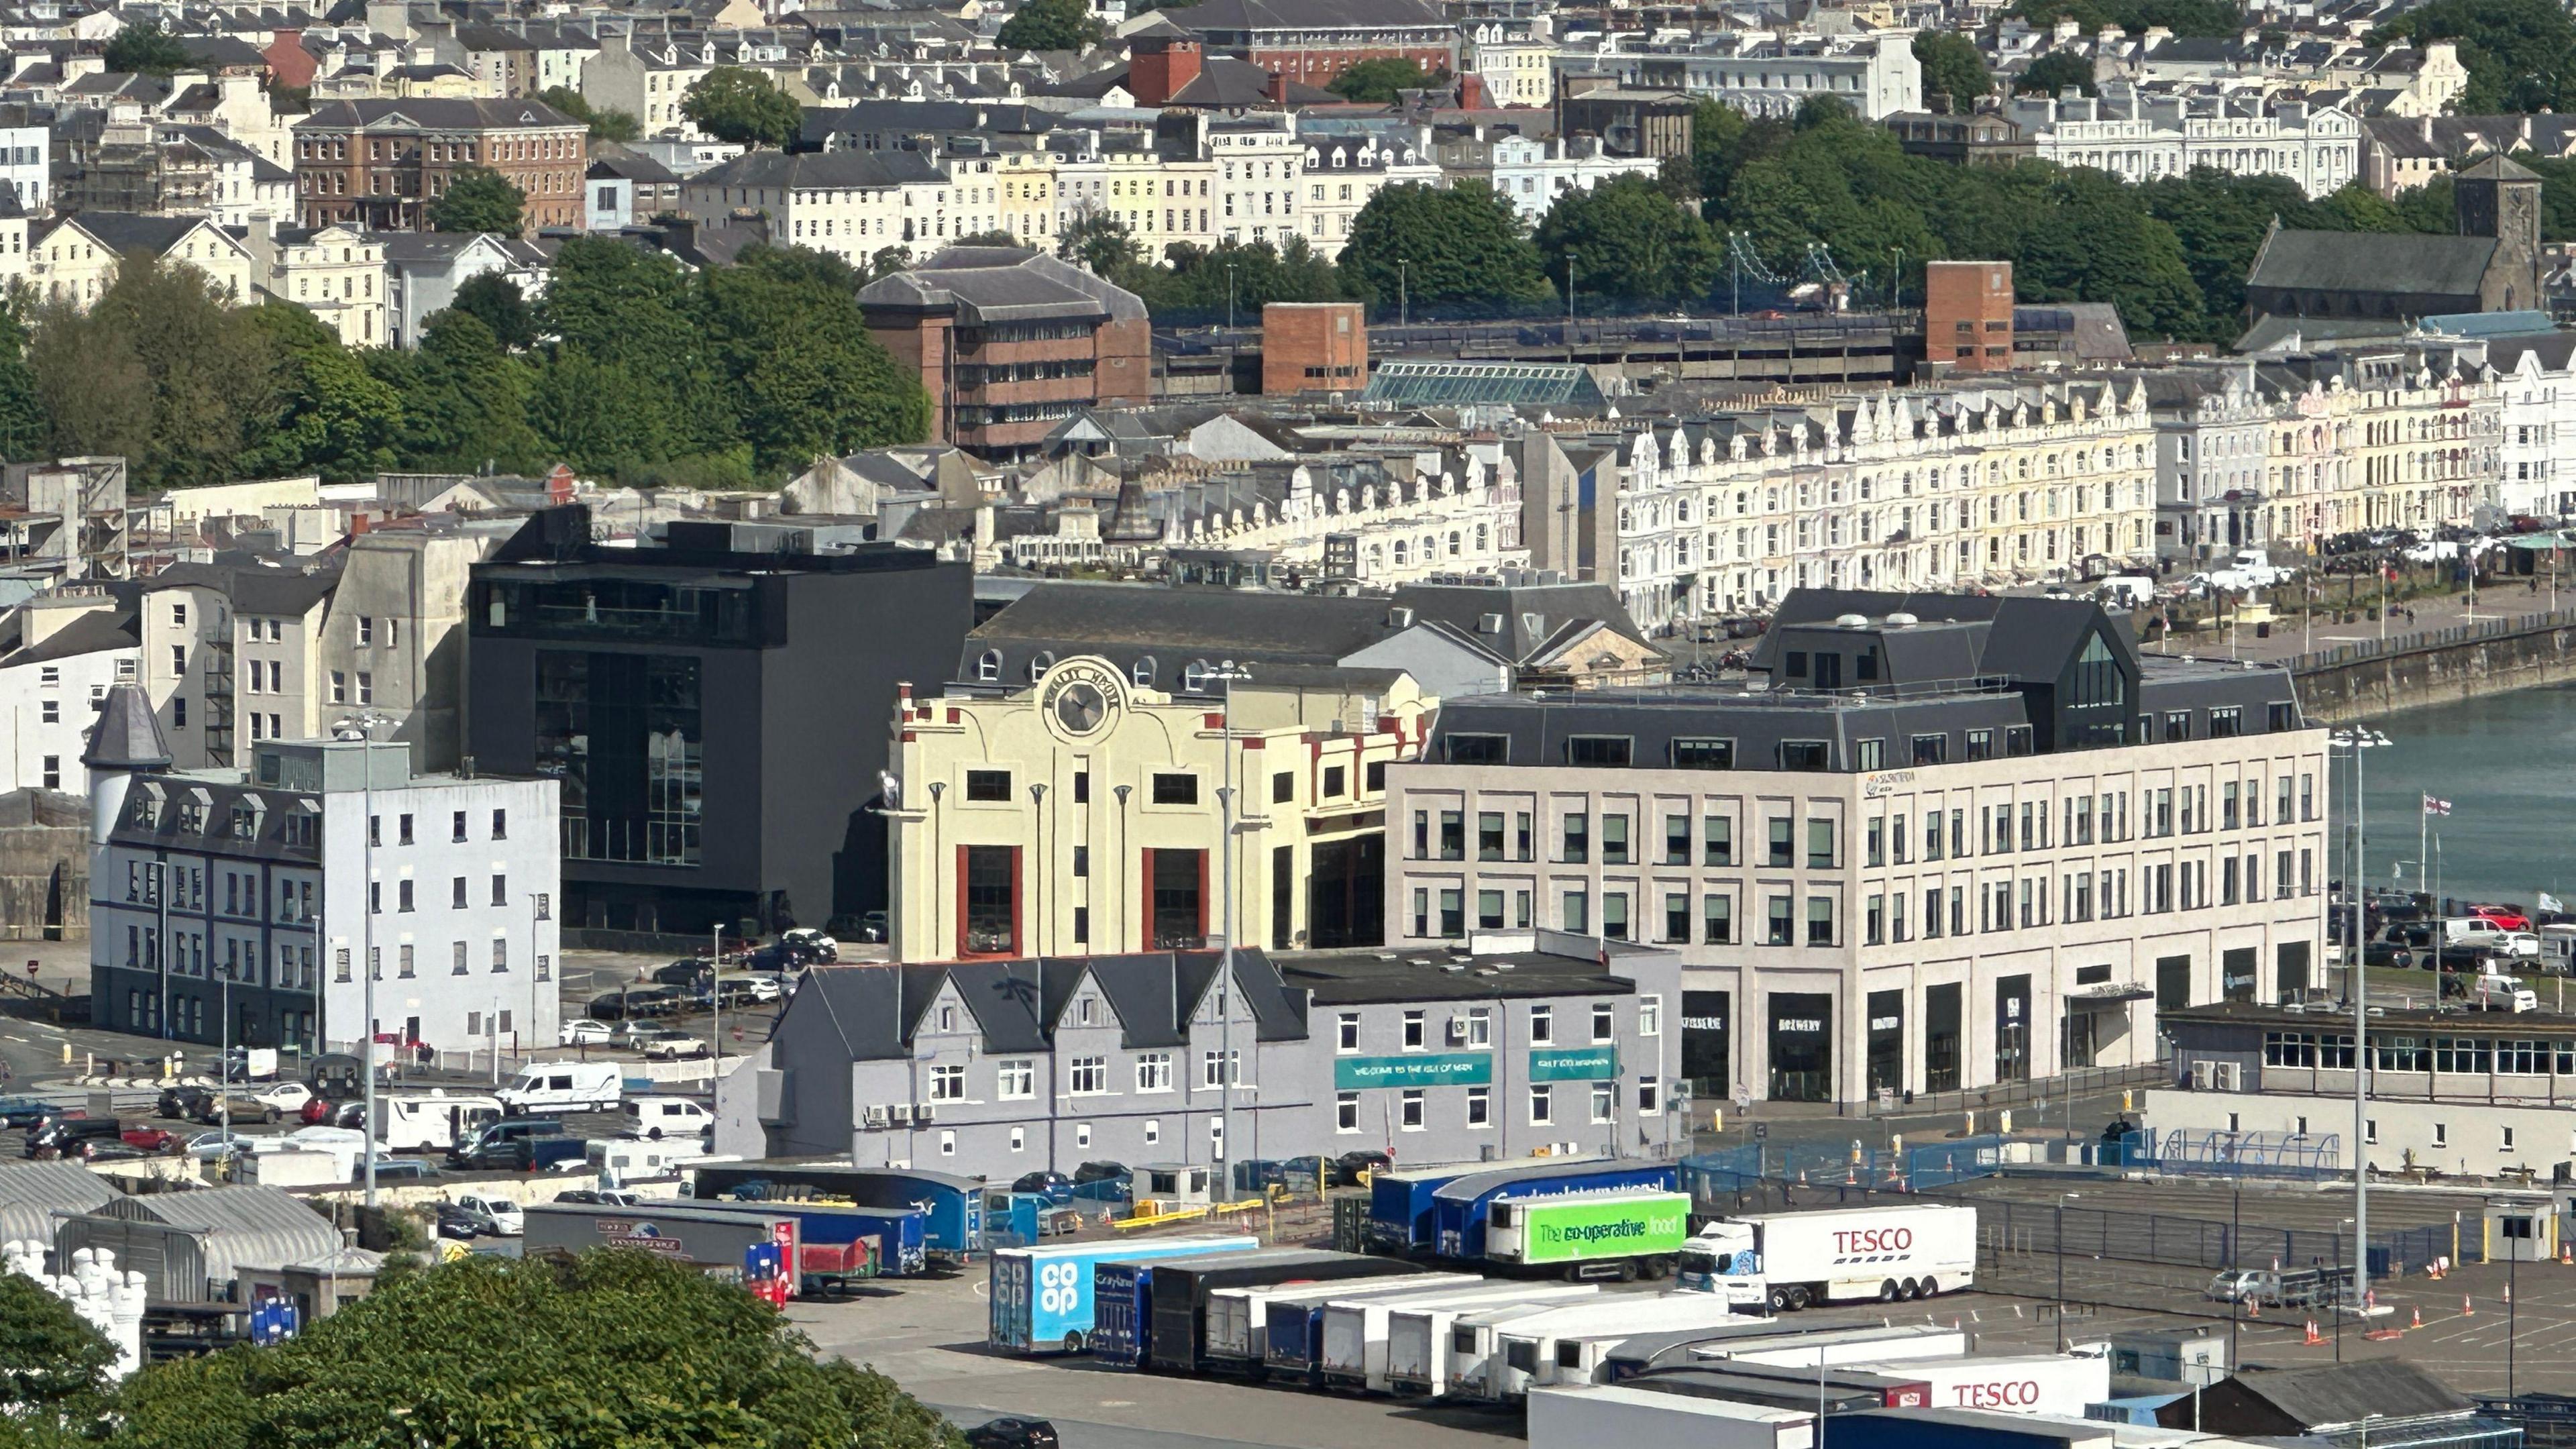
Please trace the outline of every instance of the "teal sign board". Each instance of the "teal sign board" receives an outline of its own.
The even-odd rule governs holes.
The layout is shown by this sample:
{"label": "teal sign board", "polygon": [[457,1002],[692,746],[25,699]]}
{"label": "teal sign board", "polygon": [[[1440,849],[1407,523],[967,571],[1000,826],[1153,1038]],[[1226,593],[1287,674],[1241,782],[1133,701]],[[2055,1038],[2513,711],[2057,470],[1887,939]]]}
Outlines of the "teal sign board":
{"label": "teal sign board", "polygon": [[1340,1058],[1335,1061],[1335,1089],[1344,1091],[1392,1087],[1407,1088],[1446,1085],[1485,1085],[1492,1081],[1492,1056],[1488,1053],[1462,1053]]}
{"label": "teal sign board", "polygon": [[1605,1044],[1591,1047],[1533,1050],[1530,1054],[1529,1079],[1534,1082],[1569,1080],[1596,1080],[1614,1078],[1618,1073],[1616,1046]]}

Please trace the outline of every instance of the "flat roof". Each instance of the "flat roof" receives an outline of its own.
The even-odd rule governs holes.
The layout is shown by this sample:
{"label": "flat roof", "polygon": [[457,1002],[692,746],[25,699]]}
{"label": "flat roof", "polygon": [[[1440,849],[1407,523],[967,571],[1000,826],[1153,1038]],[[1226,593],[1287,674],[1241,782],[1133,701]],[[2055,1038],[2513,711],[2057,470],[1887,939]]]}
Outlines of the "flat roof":
{"label": "flat roof", "polygon": [[[2442,1033],[2497,1032],[2519,1036],[2576,1036],[2576,1012],[2472,1009],[2456,1005],[2445,1009],[2390,1007],[2371,1007],[2367,1019],[2371,1032],[2403,1030]],[[2160,1011],[2159,1018],[2174,1023],[2230,1025],[2279,1029],[2303,1028],[2327,1032],[2349,1032],[2354,1021],[2349,1006],[2325,1005],[2302,1009],[2272,1003],[2228,1001]],[[2427,973],[2427,989],[2434,987],[2431,973]]]}
{"label": "flat roof", "polygon": [[1621,959],[1656,953],[1629,943],[1581,938],[1585,954],[1577,955],[1520,944],[1479,949],[1472,937],[1467,947],[1419,947],[1401,950],[1367,949],[1271,955],[1287,988],[1308,990],[1315,1005],[1591,995],[1628,995],[1636,990],[1635,980],[1618,972]]}

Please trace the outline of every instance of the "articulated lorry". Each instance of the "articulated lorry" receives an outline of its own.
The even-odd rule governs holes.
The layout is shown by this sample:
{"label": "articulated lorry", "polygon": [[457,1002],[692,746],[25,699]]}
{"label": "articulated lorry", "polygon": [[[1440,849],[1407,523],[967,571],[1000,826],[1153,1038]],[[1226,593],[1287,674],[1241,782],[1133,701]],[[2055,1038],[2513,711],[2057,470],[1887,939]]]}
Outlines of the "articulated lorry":
{"label": "articulated lorry", "polygon": [[1534,1313],[1598,1297],[1596,1284],[1545,1285],[1520,1282],[1500,1302],[1484,1304],[1399,1305],[1388,1309],[1386,1375],[1388,1391],[1400,1396],[1440,1398],[1448,1393],[1453,1327],[1464,1317],[1482,1314],[1487,1320],[1504,1319],[1520,1313]]}
{"label": "articulated lorry", "polygon": [[1873,1300],[1891,1302],[1927,1298],[1973,1285],[1976,1260],[1976,1215],[1973,1207],[1920,1204],[1738,1216],[1710,1221],[1678,1251],[1680,1289],[1716,1294],[1733,1307],[1749,1311],[1788,1312],[1823,1303]]}
{"label": "articulated lorry", "polygon": [[1081,1353],[1093,1331],[1095,1268],[1107,1260],[1140,1263],[1183,1257],[1242,1252],[1259,1246],[1255,1237],[1231,1235],[1002,1249],[992,1255],[989,1285],[989,1346],[1015,1353]]}
{"label": "articulated lorry", "polygon": [[[1397,1312],[1428,1313],[1495,1307],[1530,1301],[1531,1285],[1501,1280],[1470,1279],[1465,1285],[1356,1299],[1336,1298],[1324,1304],[1320,1314],[1319,1353],[1314,1374],[1324,1387],[1386,1393],[1392,1388],[1390,1356],[1394,1318]],[[1592,1284],[1558,1285],[1591,1294]]]}
{"label": "articulated lorry", "polygon": [[1688,1239],[1689,1195],[1648,1188],[1621,1188],[1602,1191],[1532,1197],[1500,1196],[1488,1203],[1483,1239],[1485,1260],[1502,1268],[1560,1272],[1569,1282],[1588,1278],[1659,1279],[1671,1276],[1679,1250]]}

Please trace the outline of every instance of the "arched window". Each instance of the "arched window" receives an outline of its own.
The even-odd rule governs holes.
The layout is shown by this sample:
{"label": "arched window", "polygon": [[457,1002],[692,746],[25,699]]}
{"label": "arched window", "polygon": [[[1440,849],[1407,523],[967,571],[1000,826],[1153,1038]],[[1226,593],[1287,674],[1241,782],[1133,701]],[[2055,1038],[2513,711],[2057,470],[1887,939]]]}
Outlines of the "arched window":
{"label": "arched window", "polygon": [[1002,656],[999,650],[987,650],[979,658],[977,668],[977,677],[979,681],[992,682],[998,680],[1002,664]]}
{"label": "arched window", "polygon": [[1184,669],[1183,683],[1185,691],[1193,693],[1201,692],[1203,686],[1203,682],[1208,666],[1204,660],[1192,660]]}
{"label": "arched window", "polygon": [[1151,655],[1139,657],[1131,666],[1131,679],[1134,684],[1140,686],[1151,686],[1154,680],[1156,671],[1156,661]]}
{"label": "arched window", "polygon": [[1029,666],[1029,678],[1031,683],[1037,683],[1055,662],[1055,656],[1050,652],[1042,651],[1031,659]]}

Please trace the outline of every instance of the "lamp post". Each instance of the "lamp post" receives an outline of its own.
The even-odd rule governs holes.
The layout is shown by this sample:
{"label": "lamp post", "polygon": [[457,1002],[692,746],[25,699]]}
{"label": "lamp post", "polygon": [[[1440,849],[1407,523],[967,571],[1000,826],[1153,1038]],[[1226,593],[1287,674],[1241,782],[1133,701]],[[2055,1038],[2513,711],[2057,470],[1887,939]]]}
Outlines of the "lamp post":
{"label": "lamp post", "polygon": [[1036,847],[1033,853],[1042,866],[1033,873],[1037,900],[1029,932],[1030,940],[1024,943],[1014,942],[1015,946],[1029,951],[1034,955],[1044,953],[1048,922],[1045,889],[1047,876],[1043,802],[1047,792],[1047,784],[1035,781],[1028,786],[1032,807],[1030,821],[1032,838]]}
{"label": "lamp post", "polygon": [[[1251,678],[1249,671],[1228,658],[1201,678],[1218,680],[1222,686],[1221,764],[1226,782],[1218,790],[1221,808],[1221,919],[1225,935],[1219,984],[1220,1028],[1220,1115],[1216,1159],[1221,1175],[1230,1172],[1231,1148],[1230,1114],[1236,1075],[1235,1060],[1231,1044],[1232,995],[1236,930],[1233,882],[1234,828],[1232,808],[1236,759],[1231,727],[1231,699],[1233,683]],[[1232,1190],[1226,1175],[1218,1178],[1221,1189]]]}
{"label": "lamp post", "polygon": [[1574,270],[1577,254],[1569,250],[1565,255],[1566,279],[1566,337],[1569,364],[1576,363],[1575,340],[1575,301]]}
{"label": "lamp post", "polygon": [[1399,325],[1404,326],[1409,324],[1409,260],[1399,258],[1398,262],[1399,274]]}
{"label": "lamp post", "polygon": [[2064,1304],[2064,1210],[2067,1202],[2080,1197],[2080,1193],[2064,1192],[2059,1195],[2055,1207],[2056,1282],[2055,1289],[2055,1309],[2057,1352],[2064,1354],[2066,1347],[2066,1337],[2063,1326]]}
{"label": "lamp post", "polygon": [[[542,1047],[541,1020],[538,1011],[538,990],[540,967],[542,960],[540,923],[544,917],[540,913],[540,892],[525,892],[530,904],[530,947],[528,965],[529,998],[526,1019],[526,1034],[537,1039],[536,1045]],[[523,1062],[534,1054],[524,1053]],[[520,1046],[514,1035],[514,1050]]]}
{"label": "lamp post", "polygon": [[[721,938],[725,927],[719,922],[711,925],[711,953],[708,986],[711,1008],[711,1046],[714,1056],[715,1071],[710,1080],[710,1095],[712,1100],[716,1082],[721,1076],[721,1046],[722,1040],[721,1013],[721,987],[722,963]],[[785,965],[782,952],[779,964]]]}
{"label": "lamp post", "polygon": [[379,1130],[375,1062],[376,1031],[375,1010],[376,965],[373,953],[372,853],[375,840],[375,819],[372,808],[372,730],[389,718],[368,708],[342,718],[334,724],[335,739],[362,743],[362,867],[360,884],[362,925],[360,960],[362,979],[361,1057],[366,1145],[364,1156],[364,1207],[372,1214],[377,1204],[377,1154],[375,1146]]}
{"label": "lamp post", "polygon": [[1236,264],[1228,263],[1225,268],[1227,276],[1227,328],[1230,333],[1235,328],[1235,304]]}
{"label": "lamp post", "polygon": [[[2329,745],[2350,752],[2353,768],[2355,812],[2355,870],[2352,885],[2352,926],[2348,940],[2354,1032],[2354,1107],[2353,1134],[2356,1251],[2352,1292],[2357,1305],[2367,1290],[2367,1149],[2366,1140],[2369,1057],[2366,1038],[2367,992],[2362,949],[2364,915],[2360,869],[2366,836],[2366,751],[2392,744],[2382,732],[2357,726],[2332,732]],[[2434,944],[2438,962],[2442,943],[2437,933]]]}

